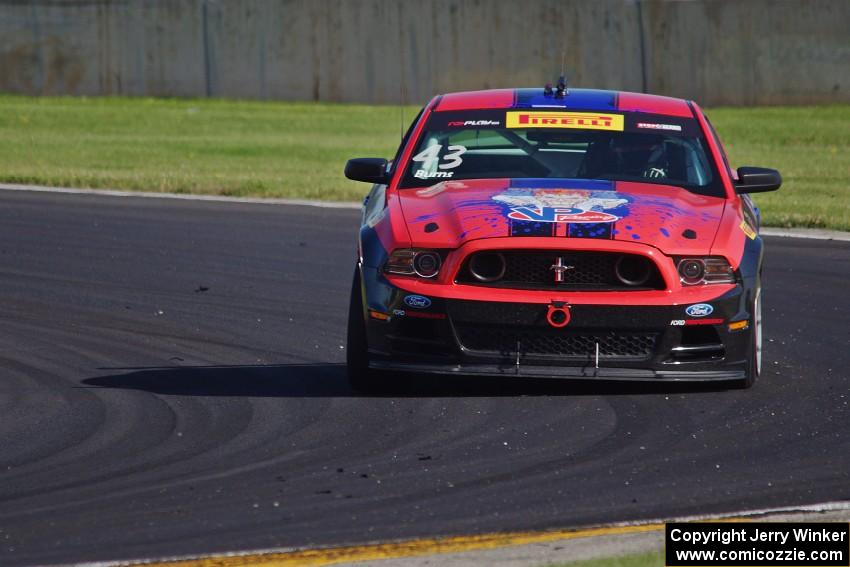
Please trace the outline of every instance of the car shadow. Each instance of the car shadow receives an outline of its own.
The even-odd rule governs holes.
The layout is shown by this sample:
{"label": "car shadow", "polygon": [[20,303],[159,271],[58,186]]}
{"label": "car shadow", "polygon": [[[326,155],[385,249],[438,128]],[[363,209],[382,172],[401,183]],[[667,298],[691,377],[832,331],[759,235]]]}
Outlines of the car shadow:
{"label": "car shadow", "polygon": [[402,374],[392,375],[384,388],[377,392],[363,393],[355,391],[348,385],[345,364],[319,364],[244,365],[232,366],[182,366],[127,368],[103,368],[108,374],[81,380],[83,387],[138,390],[162,395],[302,398],[321,397],[454,397],[648,395],[670,393],[692,393],[722,390],[728,386],[715,383],[702,384],[629,382],[595,382],[587,380],[547,379],[531,379]]}

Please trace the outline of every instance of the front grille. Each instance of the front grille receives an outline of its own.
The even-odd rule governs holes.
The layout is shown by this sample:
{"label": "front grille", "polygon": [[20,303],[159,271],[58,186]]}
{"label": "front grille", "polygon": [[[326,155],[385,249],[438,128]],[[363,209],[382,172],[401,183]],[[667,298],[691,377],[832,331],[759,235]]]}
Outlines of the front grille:
{"label": "front grille", "polygon": [[[483,282],[474,277],[470,270],[470,264],[474,255],[470,255],[463,264],[456,278],[457,283],[521,289],[584,290],[592,291],[665,289],[663,280],[654,262],[638,255],[604,252],[564,251],[501,251],[505,261],[504,275],[496,281]],[[617,276],[615,268],[621,258],[647,262],[649,273],[648,279],[638,285],[626,285]],[[553,267],[560,257],[563,266],[569,266],[563,272],[563,282],[556,281],[556,271]],[[480,252],[476,254],[493,254],[493,252]]]}
{"label": "front grille", "polygon": [[519,352],[520,356],[533,357],[552,357],[591,360],[596,357],[596,345],[599,345],[599,359],[646,359],[653,355],[658,337],[658,333],[647,333],[583,332],[579,330],[556,329],[547,327],[483,326],[479,324],[463,323],[455,323],[455,329],[459,341],[465,349],[479,353],[511,358]]}
{"label": "front grille", "polygon": [[531,326],[547,324],[546,319],[547,306],[542,304],[455,300],[447,303],[448,312],[452,320],[456,325],[460,323],[507,325],[522,325]]}

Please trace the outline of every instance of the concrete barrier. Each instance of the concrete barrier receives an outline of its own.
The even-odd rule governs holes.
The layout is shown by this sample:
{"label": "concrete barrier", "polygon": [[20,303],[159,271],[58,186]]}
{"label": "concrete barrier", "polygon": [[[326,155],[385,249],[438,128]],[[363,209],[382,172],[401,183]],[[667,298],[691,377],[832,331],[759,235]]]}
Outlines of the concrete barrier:
{"label": "concrete barrier", "polygon": [[695,99],[713,105],[801,104],[850,102],[850,0],[730,0],[664,1],[644,1],[648,91]]}
{"label": "concrete barrier", "polygon": [[0,91],[38,95],[51,94],[221,97],[385,103],[421,103],[437,92],[505,86],[535,86],[555,78],[563,62],[574,85],[653,92],[694,98],[705,104],[797,104],[850,101],[850,0],[524,0],[73,0],[0,0]]}

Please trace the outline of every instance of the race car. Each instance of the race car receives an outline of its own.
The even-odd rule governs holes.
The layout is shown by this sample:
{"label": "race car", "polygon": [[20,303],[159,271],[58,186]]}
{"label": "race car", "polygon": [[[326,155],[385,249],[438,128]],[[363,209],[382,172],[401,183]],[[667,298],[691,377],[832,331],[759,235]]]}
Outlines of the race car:
{"label": "race car", "polygon": [[344,171],[347,178],[373,184],[363,206],[348,318],[347,357],[349,381],[356,390],[374,390],[409,373],[602,380],[719,381],[738,387],[750,388],[761,371],[761,282],[763,242],[759,235],[760,216],[748,194],[779,189],[782,179],[776,170],[745,166],[733,171],[714,128],[694,101],[638,93],[570,88],[562,81],[555,87],[460,92],[435,96],[413,121],[393,159],[363,158],[349,160]]}

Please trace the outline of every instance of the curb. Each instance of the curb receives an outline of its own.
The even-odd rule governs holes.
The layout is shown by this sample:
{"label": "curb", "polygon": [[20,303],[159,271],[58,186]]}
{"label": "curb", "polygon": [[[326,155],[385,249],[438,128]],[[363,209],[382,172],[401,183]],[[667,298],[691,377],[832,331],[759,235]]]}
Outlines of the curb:
{"label": "curb", "polygon": [[323,208],[350,209],[361,209],[361,203],[345,201],[326,201],[303,199],[268,198],[246,197],[238,197],[157,192],[112,190],[108,189],[75,188],[55,187],[35,185],[24,185],[0,183],[0,190],[69,194],[110,196],[115,197],[130,197],[167,199],[195,201],[243,203],[260,204],[309,206]]}

